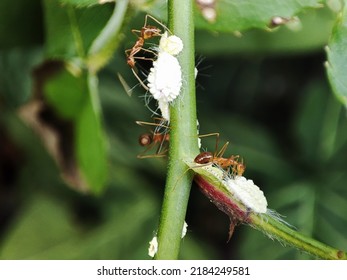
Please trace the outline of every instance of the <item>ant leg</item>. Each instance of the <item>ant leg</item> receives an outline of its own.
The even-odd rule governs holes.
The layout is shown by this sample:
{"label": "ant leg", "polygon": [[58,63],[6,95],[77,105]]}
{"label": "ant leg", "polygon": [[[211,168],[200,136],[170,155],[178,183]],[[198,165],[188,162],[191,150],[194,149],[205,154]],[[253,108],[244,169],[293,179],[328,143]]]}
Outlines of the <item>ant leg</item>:
{"label": "ant leg", "polygon": [[117,74],[118,78],[124,89],[128,95],[129,96],[131,97],[132,93],[132,90],[127,83],[123,77],[118,71]]}
{"label": "ant leg", "polygon": [[137,158],[142,159],[149,158],[153,158],[166,157],[166,154],[155,154],[147,155],[143,155],[143,152],[141,155],[140,153],[137,157]]}
{"label": "ant leg", "polygon": [[168,147],[165,147],[162,152],[162,149],[163,147],[168,145],[168,144],[165,139],[166,135],[167,134],[163,134],[164,136],[158,147],[156,151],[156,154],[159,155],[163,154],[165,156],[168,151]]}
{"label": "ant leg", "polygon": [[222,157],[224,154],[226,150],[228,145],[229,145],[229,142],[226,142],[221,149],[216,155],[216,157]]}
{"label": "ant leg", "polygon": [[147,24],[147,22],[148,18],[149,18],[154,21],[158,24],[164,28],[164,30],[168,31],[171,35],[173,33],[162,23],[158,20],[152,16],[148,14],[146,14],[145,18],[145,22],[144,26],[148,25]]}
{"label": "ant leg", "polygon": [[[160,123],[142,122],[144,121],[136,121],[136,124],[143,126],[154,126],[159,127],[157,126],[163,127],[167,129],[171,128],[167,126]],[[160,118],[154,118],[157,119],[162,119]]]}
{"label": "ant leg", "polygon": [[140,37],[138,34],[138,33],[141,34],[141,30],[132,29],[131,31],[136,37]]}
{"label": "ant leg", "polygon": [[217,136],[215,137],[219,138],[219,133],[210,133],[208,134],[203,134],[199,135],[200,138],[212,136]]}
{"label": "ant leg", "polygon": [[141,154],[137,155],[137,158],[141,159],[146,158],[147,158],[151,155],[146,155],[146,152],[152,148],[155,144],[155,142],[153,142],[149,144],[146,148]]}
{"label": "ant leg", "polygon": [[168,150],[166,147],[162,152],[161,150],[164,144],[167,144],[163,142],[165,142],[165,139],[163,139],[157,149],[155,154],[150,154],[146,155],[147,151],[151,150],[158,142],[154,141],[148,145],[144,151],[140,154],[136,157],[140,159],[148,158],[165,157]]}
{"label": "ant leg", "polygon": [[216,136],[216,143],[215,152],[216,152],[218,148],[219,138],[219,133],[208,133],[210,134],[206,134],[198,135],[199,138],[207,137],[212,136]]}
{"label": "ant leg", "polygon": [[147,151],[152,150],[150,149],[158,143],[156,142],[152,142],[142,153],[137,156],[137,158],[141,159],[150,158],[166,157],[166,152],[167,154],[168,150],[166,147],[165,149],[161,151],[162,148],[164,144],[165,140],[163,139],[160,144],[158,148],[157,149],[155,154],[151,154],[147,155],[146,154]]}
{"label": "ant leg", "polygon": [[149,89],[143,82],[141,79],[137,74],[134,69],[135,68],[131,68],[132,71],[134,75],[140,83],[144,88],[145,89],[148,91]]}

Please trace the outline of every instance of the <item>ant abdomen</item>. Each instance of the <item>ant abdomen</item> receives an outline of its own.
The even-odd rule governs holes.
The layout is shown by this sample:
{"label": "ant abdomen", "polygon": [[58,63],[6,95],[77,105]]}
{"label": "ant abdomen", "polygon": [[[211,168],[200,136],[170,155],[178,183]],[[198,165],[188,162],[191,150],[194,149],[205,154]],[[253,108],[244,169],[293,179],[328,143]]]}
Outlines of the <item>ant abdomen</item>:
{"label": "ant abdomen", "polygon": [[194,162],[200,164],[204,164],[211,163],[214,157],[212,153],[210,152],[203,152],[201,153],[197,156],[196,157],[194,160]]}
{"label": "ant abdomen", "polygon": [[139,138],[139,144],[142,146],[147,146],[151,144],[153,140],[152,141],[152,136],[150,134],[146,133],[145,134],[141,134]]}

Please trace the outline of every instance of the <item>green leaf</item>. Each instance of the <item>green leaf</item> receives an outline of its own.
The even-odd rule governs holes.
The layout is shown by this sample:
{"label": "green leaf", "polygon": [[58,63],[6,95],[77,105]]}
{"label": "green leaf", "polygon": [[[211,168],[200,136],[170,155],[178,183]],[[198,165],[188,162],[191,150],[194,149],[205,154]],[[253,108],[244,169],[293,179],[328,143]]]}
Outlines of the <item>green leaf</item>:
{"label": "green leaf", "polygon": [[[270,32],[267,30],[261,30],[257,29],[245,31],[240,37],[234,36],[229,33],[224,33],[212,34],[209,32],[198,30],[196,37],[196,46],[197,52],[207,55],[218,55],[231,53],[233,54],[238,53],[242,54],[246,53],[283,53],[306,52],[320,49],[327,44],[331,31],[332,26],[336,15],[327,8],[310,11],[299,15],[300,23],[301,27],[295,30],[291,29],[287,26],[283,26],[275,29]],[[205,41],[211,41],[213,38],[213,44]]]}
{"label": "green leaf", "polygon": [[101,110],[98,102],[98,91],[96,77],[90,76],[85,72],[74,75],[64,68],[61,68],[43,84],[43,93],[47,101],[54,109],[62,119],[69,120],[73,123],[74,131],[74,157],[77,163],[77,169],[81,172],[82,178],[82,185],[86,185],[89,190],[95,193],[100,193],[105,185],[108,171],[106,145],[106,138],[104,134],[101,115]]}
{"label": "green leaf", "polygon": [[[71,258],[74,254],[73,250],[66,251],[62,246],[66,241],[70,240],[72,236],[75,237],[75,242],[77,242],[77,232],[68,218],[68,214],[61,204],[55,203],[47,197],[37,196],[34,201],[30,201],[24,208],[25,210],[19,214],[19,218],[5,240],[4,244],[1,248],[0,259],[33,259],[42,258],[43,254],[47,259],[57,259],[63,252],[67,253],[67,258]],[[53,251],[55,254],[48,254]]]}
{"label": "green leaf", "polygon": [[33,67],[34,67],[41,62],[43,54],[41,48],[15,48],[8,50],[0,51],[0,86],[1,84],[0,99],[9,107],[15,108],[25,102],[31,97],[32,82],[31,75]]}
{"label": "green leaf", "polygon": [[326,64],[327,71],[330,83],[336,96],[340,102],[346,106],[347,104],[347,81],[346,77],[347,69],[347,61],[346,57],[347,45],[347,6],[345,6],[342,12],[338,16],[328,46],[326,50],[328,58],[328,62]]}
{"label": "green leaf", "polygon": [[108,0],[58,0],[62,3],[65,4],[69,4],[73,5],[77,7],[84,7],[93,5],[100,4],[107,2],[115,2],[111,0],[107,1]]}
{"label": "green leaf", "polygon": [[44,9],[46,29],[46,50],[48,57],[55,58],[70,59],[76,57],[84,59],[92,43],[105,25],[109,18],[112,12],[112,5],[101,5],[78,9],[73,7],[70,5],[63,5],[57,0],[44,0]]}
{"label": "green leaf", "polygon": [[96,193],[100,193],[103,189],[107,178],[108,168],[107,162],[106,139],[102,126],[101,115],[97,98],[98,97],[96,76],[89,77],[88,83],[89,87],[88,98],[85,105],[77,119],[76,126],[76,138],[77,160],[85,178],[86,179],[91,190]]}
{"label": "green leaf", "polygon": [[66,70],[64,69],[60,69],[59,73],[52,79],[49,80],[45,83],[44,88],[45,95],[49,103],[54,106],[54,107],[62,117],[70,120],[74,120],[79,114],[81,109],[81,105],[84,103],[87,98],[86,91],[87,93],[87,87],[86,80],[80,77],[76,77]]}
{"label": "green leaf", "polygon": [[260,0],[256,1],[252,0],[235,1],[231,0],[221,0],[216,2],[216,22],[211,23],[204,19],[198,11],[196,14],[196,26],[199,28],[216,31],[229,32],[240,31],[251,28],[256,28],[267,29],[273,17],[277,16],[289,19],[300,12],[307,8],[315,8],[320,7],[320,0],[280,0],[276,1],[268,0]]}

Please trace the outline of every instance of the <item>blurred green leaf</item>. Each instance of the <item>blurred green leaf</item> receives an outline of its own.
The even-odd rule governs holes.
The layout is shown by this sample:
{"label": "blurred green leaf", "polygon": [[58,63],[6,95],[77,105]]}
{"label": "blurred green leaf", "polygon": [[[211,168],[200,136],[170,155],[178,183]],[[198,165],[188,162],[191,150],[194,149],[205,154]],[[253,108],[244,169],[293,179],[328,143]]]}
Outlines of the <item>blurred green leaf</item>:
{"label": "blurred green leaf", "polygon": [[112,12],[112,5],[100,5],[87,8],[75,8],[70,5],[63,5],[57,0],[44,0],[44,8],[46,32],[46,50],[48,57],[53,58],[70,59],[74,57],[79,57],[80,59],[84,59],[93,41],[98,35],[108,20]]}
{"label": "blurred green leaf", "polygon": [[[222,55],[240,53],[240,54],[251,53],[268,53],[273,54],[284,53],[305,52],[320,49],[327,44],[335,16],[328,8],[322,8],[303,13],[299,15],[300,27],[294,30],[287,26],[283,26],[272,30],[262,30],[256,29],[243,32],[241,36],[237,36],[227,33],[214,33],[198,30],[196,37],[196,46],[197,52],[206,55]],[[205,43],[212,39],[214,44]]]}
{"label": "blurred green leaf", "polygon": [[[75,159],[77,164],[76,168],[80,171],[82,176],[80,184],[95,193],[100,193],[105,186],[108,172],[106,138],[103,129],[100,104],[98,98],[97,78],[84,72],[73,75],[60,64],[54,63],[43,65],[41,70],[37,74],[37,79],[44,79],[42,87],[44,97],[50,106],[52,106],[61,119],[71,121],[74,131],[73,135],[74,143],[71,143],[74,147],[73,151],[76,155],[68,155]],[[40,77],[46,73],[50,73],[48,77]]]}
{"label": "blurred green leaf", "polygon": [[31,72],[34,67],[41,63],[43,54],[41,48],[33,48],[15,48],[13,49],[0,51],[0,99],[10,108],[16,108],[26,102],[27,102],[31,95],[32,85]]}
{"label": "blurred green leaf", "polygon": [[320,7],[320,0],[278,0],[280,1],[262,0],[257,1],[249,0],[236,1],[230,0],[219,0],[216,5],[216,11],[217,15],[216,22],[210,23],[201,17],[200,13],[196,13],[196,27],[213,31],[230,32],[241,31],[252,28],[257,28],[264,29],[268,28],[273,17],[281,17],[285,19],[289,19],[305,9],[310,8],[316,8]]}
{"label": "blurred green leaf", "polygon": [[111,1],[103,0],[58,0],[62,3],[65,4],[69,4],[74,5],[78,7],[84,7],[98,4],[108,2],[112,2],[112,0]]}
{"label": "blurred green leaf", "polygon": [[0,0],[0,49],[24,46],[28,46],[40,43],[43,37],[42,18],[40,0],[33,0],[29,1],[25,0],[21,0],[14,2],[10,0]]}
{"label": "blurred green leaf", "polygon": [[98,102],[97,82],[96,77],[89,76],[88,87],[88,99],[76,121],[76,146],[78,163],[89,186],[92,191],[98,194],[104,189],[107,177],[108,171],[107,157],[106,136],[103,130],[101,114]]}
{"label": "blurred green leaf", "polygon": [[347,66],[346,54],[347,48],[347,6],[346,4],[343,10],[338,16],[328,45],[326,49],[328,58],[328,62],[326,63],[327,71],[330,83],[336,96],[340,102],[346,106],[347,104],[347,78],[346,80]]}
{"label": "blurred green leaf", "polygon": [[44,85],[43,89],[48,102],[55,108],[62,117],[71,120],[75,120],[80,113],[83,105],[86,101],[88,97],[87,93],[88,91],[86,79],[85,77],[77,77],[73,75],[68,71],[62,68],[53,79],[49,79]]}
{"label": "blurred green leaf", "polygon": [[[12,229],[10,234],[0,250],[0,259],[39,259],[44,254],[51,259],[59,259],[59,254],[57,254],[57,250],[61,248],[60,254],[69,248],[63,248],[59,247],[74,236],[76,242],[78,233],[69,220],[67,211],[62,204],[54,203],[47,197],[36,196],[35,200],[29,202],[24,211],[20,213],[18,218]],[[54,254],[46,254],[50,251],[55,251]],[[73,252],[66,251],[71,256]]]}

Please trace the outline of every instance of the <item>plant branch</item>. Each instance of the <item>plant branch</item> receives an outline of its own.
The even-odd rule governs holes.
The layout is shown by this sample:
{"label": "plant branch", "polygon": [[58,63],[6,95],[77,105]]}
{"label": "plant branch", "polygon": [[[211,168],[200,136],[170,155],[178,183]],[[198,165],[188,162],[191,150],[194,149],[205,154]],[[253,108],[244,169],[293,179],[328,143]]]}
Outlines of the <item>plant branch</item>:
{"label": "plant branch", "polygon": [[106,25],[102,30],[98,37],[94,40],[89,50],[88,55],[88,59],[87,63],[89,67],[88,68],[94,73],[104,66],[111,58],[114,52],[117,48],[120,41],[121,40],[120,31],[125,22],[124,20],[128,9],[129,0],[118,0],[115,5],[113,13],[110,18]]}
{"label": "plant branch", "polygon": [[181,240],[181,235],[185,217],[192,180],[192,173],[184,162],[185,159],[191,159],[199,153],[197,138],[196,104],[195,97],[195,76],[194,72],[195,66],[193,9],[193,0],[170,0],[168,3],[169,14],[168,15],[169,28],[174,34],[182,39],[184,47],[178,58],[182,71],[184,82],[178,99],[170,109],[170,147],[167,179],[158,233],[158,251],[156,255],[156,259],[177,259],[178,257]]}
{"label": "plant branch", "polygon": [[283,242],[300,250],[322,259],[337,260],[346,260],[347,258],[346,252],[331,247],[318,241],[311,238],[303,235],[296,231],[279,221],[271,217],[264,218],[258,215],[252,214],[250,218],[252,223],[251,225],[260,230],[270,237],[277,239]]}
{"label": "plant branch", "polygon": [[[236,195],[229,190],[225,185],[224,180],[225,176],[225,172],[220,169],[210,166],[208,167],[194,168],[194,170],[197,174],[194,179],[202,191],[218,208],[229,216],[232,222],[232,225],[236,223],[245,223],[261,231],[272,239],[278,239],[281,243],[292,246],[302,251],[322,259],[333,259],[338,260],[347,259],[346,252],[334,248],[301,234],[293,229],[280,218],[278,214],[271,210],[269,210],[265,213],[256,213],[252,211],[238,199]],[[186,162],[187,164],[192,166],[193,163]]]}

